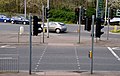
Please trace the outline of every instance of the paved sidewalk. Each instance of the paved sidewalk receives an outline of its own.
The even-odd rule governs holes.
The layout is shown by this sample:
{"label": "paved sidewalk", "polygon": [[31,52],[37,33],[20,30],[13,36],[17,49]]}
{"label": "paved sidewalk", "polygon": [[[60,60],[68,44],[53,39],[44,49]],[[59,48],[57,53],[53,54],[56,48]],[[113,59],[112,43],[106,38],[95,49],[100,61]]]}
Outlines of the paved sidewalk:
{"label": "paved sidewalk", "polygon": [[97,71],[92,74],[89,73],[91,72],[83,72],[79,73],[75,72],[60,72],[54,71],[51,71],[47,72],[41,72],[33,73],[30,75],[29,74],[28,72],[12,73],[1,73],[0,76],[116,76],[120,76],[120,72],[105,72]]}
{"label": "paved sidewalk", "polygon": [[[44,38],[44,43],[43,43],[43,39],[42,34],[38,36],[33,36],[32,39],[33,44],[37,44],[37,45],[39,44],[54,43],[61,43],[65,44],[63,43],[71,44],[75,44],[77,47],[77,45],[80,46],[91,46],[92,40],[91,42],[91,37],[83,37],[85,36],[81,37],[80,45],[79,43],[78,45],[78,37],[74,36],[72,37],[66,36],[62,36],[58,34],[51,34],[49,39],[48,37],[47,39],[46,34]],[[18,33],[12,32],[13,33],[9,32],[1,32],[0,35],[1,35],[0,40],[0,44],[10,44],[17,45],[17,44],[19,45],[24,44],[28,45],[29,43],[29,35],[30,34],[26,33],[22,35],[18,36]],[[119,48],[120,43],[120,39],[118,38],[109,38],[109,40],[108,40],[104,37],[102,37],[100,41],[98,39],[96,43],[96,37],[94,40],[94,45],[97,46],[111,46],[115,47],[113,46],[117,47],[118,46]]]}

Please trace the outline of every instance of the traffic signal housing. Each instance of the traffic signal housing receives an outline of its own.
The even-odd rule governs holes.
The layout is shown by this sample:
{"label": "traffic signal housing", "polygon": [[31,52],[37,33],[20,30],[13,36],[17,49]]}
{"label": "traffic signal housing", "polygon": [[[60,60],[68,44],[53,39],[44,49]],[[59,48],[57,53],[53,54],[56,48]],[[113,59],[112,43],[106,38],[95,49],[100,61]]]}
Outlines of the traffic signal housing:
{"label": "traffic signal housing", "polygon": [[75,8],[75,17],[78,22],[79,19],[79,11],[80,9],[79,8]]}
{"label": "traffic signal housing", "polygon": [[47,20],[50,16],[50,10],[47,6],[45,9],[46,10],[46,14],[45,15]]}
{"label": "traffic signal housing", "polygon": [[[38,24],[39,20],[40,21],[42,20],[37,18],[39,17],[36,16],[33,16],[33,36],[37,36],[39,32],[40,34],[42,31],[42,30],[41,24]],[[40,29],[41,27],[41,30],[38,29]]]}
{"label": "traffic signal housing", "polygon": [[87,13],[85,8],[82,8],[82,19],[83,21],[86,17]]}
{"label": "traffic signal housing", "polygon": [[101,26],[101,18],[97,18],[96,21],[96,38],[100,38],[103,33],[104,35],[104,32],[100,32],[102,31],[100,30],[104,28],[104,26]]}
{"label": "traffic signal housing", "polygon": [[85,30],[87,31],[91,31],[91,29],[92,19],[88,17],[86,17],[85,20]]}
{"label": "traffic signal housing", "polygon": [[116,14],[116,9],[115,8],[111,8],[110,11],[110,18],[112,19]]}

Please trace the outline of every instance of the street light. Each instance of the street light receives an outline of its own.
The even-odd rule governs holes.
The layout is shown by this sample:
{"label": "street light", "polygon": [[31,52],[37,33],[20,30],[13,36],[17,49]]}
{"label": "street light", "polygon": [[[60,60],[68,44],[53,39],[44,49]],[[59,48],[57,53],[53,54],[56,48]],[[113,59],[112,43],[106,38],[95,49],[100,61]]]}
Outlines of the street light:
{"label": "street light", "polygon": [[24,0],[24,16],[26,19],[26,0]]}

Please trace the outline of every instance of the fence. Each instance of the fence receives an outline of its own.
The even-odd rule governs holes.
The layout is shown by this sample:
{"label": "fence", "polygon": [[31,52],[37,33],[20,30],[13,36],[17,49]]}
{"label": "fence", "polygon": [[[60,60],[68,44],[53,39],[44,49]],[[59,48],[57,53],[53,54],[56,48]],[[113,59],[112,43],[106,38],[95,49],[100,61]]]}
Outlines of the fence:
{"label": "fence", "polygon": [[19,72],[19,55],[15,54],[0,54],[0,72]]}

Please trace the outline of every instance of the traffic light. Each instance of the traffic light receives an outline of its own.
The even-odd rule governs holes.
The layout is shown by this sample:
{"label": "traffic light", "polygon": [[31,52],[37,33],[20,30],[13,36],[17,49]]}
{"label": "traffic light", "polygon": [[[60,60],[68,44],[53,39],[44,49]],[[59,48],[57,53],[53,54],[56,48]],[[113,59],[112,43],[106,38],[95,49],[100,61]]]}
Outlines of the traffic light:
{"label": "traffic light", "polygon": [[103,26],[101,26],[101,18],[97,18],[96,21],[96,38],[100,38],[103,33],[104,35],[104,32],[101,32],[101,29],[105,27]]}
{"label": "traffic light", "polygon": [[87,17],[85,19],[85,30],[90,31],[91,29],[92,19]]}
{"label": "traffic light", "polygon": [[110,11],[110,18],[112,19],[116,14],[116,9],[115,8],[111,8]]}
{"label": "traffic light", "polygon": [[46,14],[46,18],[47,20],[50,16],[50,10],[47,6],[45,9],[46,9],[46,13],[45,16]]}
{"label": "traffic light", "polygon": [[79,11],[80,9],[79,8],[75,8],[75,17],[78,22],[79,19]]}
{"label": "traffic light", "polygon": [[85,8],[84,8],[82,8],[82,19],[85,19],[86,17],[86,13],[87,15],[86,10]]}
{"label": "traffic light", "polygon": [[[40,21],[42,20],[37,18],[39,17],[36,16],[33,16],[33,36],[37,36],[39,32],[40,34],[42,31],[42,29],[41,24],[38,24],[39,20]],[[41,30],[38,29],[41,28]]]}
{"label": "traffic light", "polygon": [[110,17],[112,20],[113,16],[113,9],[110,9]]}

